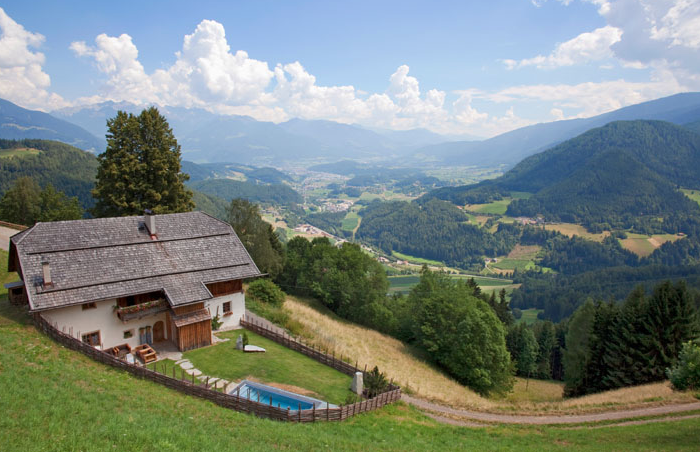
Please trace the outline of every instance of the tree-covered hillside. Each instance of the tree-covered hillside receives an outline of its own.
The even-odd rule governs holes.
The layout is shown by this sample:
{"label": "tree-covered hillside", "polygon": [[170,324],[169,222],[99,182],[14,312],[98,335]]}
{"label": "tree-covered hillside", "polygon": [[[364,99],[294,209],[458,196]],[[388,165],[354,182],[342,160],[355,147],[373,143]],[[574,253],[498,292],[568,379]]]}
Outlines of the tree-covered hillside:
{"label": "tree-covered hillside", "polygon": [[676,224],[658,220],[679,213],[700,214],[698,206],[678,191],[678,187],[700,188],[700,135],[682,127],[659,121],[619,121],[590,131],[523,161],[502,177],[476,185],[443,189],[426,195],[456,202],[485,202],[501,198],[510,191],[535,193],[531,198],[513,201],[506,212],[513,216],[534,216],[542,213],[547,221],[563,221],[579,223],[596,230],[604,228],[634,228],[646,233],[655,230],[676,233]]}
{"label": "tree-covered hillside", "polygon": [[[92,206],[94,202],[90,192],[94,184],[98,163],[94,155],[90,153],[60,142],[45,140],[24,139],[26,140],[0,140],[0,149],[7,151],[5,156],[0,157],[0,195],[4,194],[12,185],[16,179],[25,176],[30,177],[43,187],[50,183],[56,190],[61,191],[70,197],[77,197],[84,209]],[[8,152],[15,149],[17,152]]]}
{"label": "tree-covered hillside", "polygon": [[508,253],[517,242],[517,237],[511,227],[503,224],[495,234],[469,223],[468,218],[463,212],[451,204],[437,200],[431,200],[425,203],[405,202],[373,203],[362,211],[362,221],[355,238],[371,243],[389,254],[393,251],[444,262],[449,265],[465,267],[483,262],[483,256],[496,256]]}

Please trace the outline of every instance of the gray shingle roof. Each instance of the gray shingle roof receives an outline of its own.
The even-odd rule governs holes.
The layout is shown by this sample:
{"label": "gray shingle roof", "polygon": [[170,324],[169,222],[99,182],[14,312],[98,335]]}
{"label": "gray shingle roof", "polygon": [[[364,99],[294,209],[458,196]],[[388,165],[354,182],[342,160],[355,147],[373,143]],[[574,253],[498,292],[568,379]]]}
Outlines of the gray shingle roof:
{"label": "gray shingle roof", "polygon": [[[140,216],[40,223],[11,239],[17,251],[32,310],[41,310],[98,300],[163,290],[171,306],[178,306],[212,298],[204,283],[234,279],[241,279],[260,275],[259,271],[231,227],[227,224],[201,212],[156,215],[157,240],[152,240],[144,226],[144,217]],[[47,261],[50,265],[53,287],[42,288],[43,281],[41,263]]]}

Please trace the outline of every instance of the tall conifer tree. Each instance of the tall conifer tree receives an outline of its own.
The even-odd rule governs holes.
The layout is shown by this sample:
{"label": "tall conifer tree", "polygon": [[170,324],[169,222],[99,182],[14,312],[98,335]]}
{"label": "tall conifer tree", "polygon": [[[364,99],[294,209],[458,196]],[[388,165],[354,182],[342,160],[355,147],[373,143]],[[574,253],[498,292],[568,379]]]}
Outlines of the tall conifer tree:
{"label": "tall conifer tree", "polygon": [[147,208],[156,213],[168,213],[189,211],[193,209],[192,192],[185,188],[184,183],[190,176],[181,172],[180,148],[167,121],[154,106],[143,111],[137,116],[119,111],[115,117],[108,120],[107,147],[106,151],[98,156],[99,165],[96,183],[93,193],[96,203],[92,211],[95,216],[122,216],[140,214]]}

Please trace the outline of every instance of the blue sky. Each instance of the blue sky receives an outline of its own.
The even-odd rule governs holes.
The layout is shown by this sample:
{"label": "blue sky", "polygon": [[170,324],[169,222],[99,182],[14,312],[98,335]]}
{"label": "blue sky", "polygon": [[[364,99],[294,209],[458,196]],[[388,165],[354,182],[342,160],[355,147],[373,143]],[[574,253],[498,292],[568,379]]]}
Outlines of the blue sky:
{"label": "blue sky", "polygon": [[236,2],[178,1],[172,2],[14,1],[0,5],[0,96],[28,108],[49,110],[111,100],[204,108],[224,114],[247,114],[261,120],[282,121],[295,117],[330,120],[399,129],[423,127],[442,133],[489,136],[532,123],[592,115],[679,92],[700,90],[700,0],[492,0],[487,2],[363,1],[260,1]]}

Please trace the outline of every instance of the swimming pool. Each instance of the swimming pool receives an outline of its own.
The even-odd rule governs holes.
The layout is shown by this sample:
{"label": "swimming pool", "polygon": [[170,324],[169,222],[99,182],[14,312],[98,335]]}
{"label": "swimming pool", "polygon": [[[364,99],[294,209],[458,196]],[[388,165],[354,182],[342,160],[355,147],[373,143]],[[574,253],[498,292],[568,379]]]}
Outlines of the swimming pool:
{"label": "swimming pool", "polygon": [[297,410],[300,408],[303,410],[311,409],[315,406],[318,409],[335,408],[337,405],[329,404],[321,400],[297,394],[270,386],[245,380],[228,393],[232,395],[238,395],[242,398],[248,399],[268,405],[272,400],[272,406],[284,409]]}

